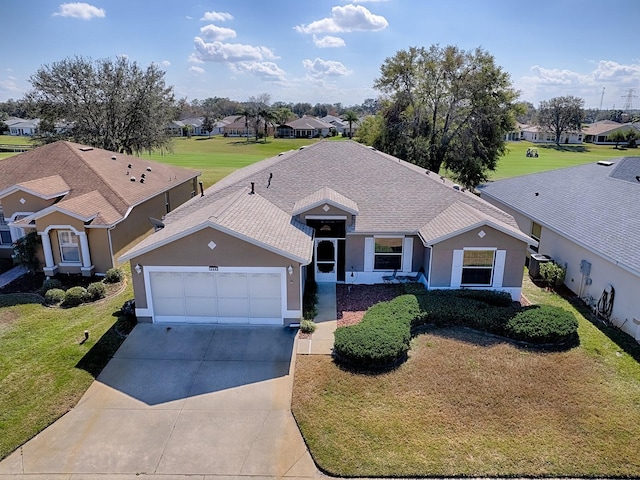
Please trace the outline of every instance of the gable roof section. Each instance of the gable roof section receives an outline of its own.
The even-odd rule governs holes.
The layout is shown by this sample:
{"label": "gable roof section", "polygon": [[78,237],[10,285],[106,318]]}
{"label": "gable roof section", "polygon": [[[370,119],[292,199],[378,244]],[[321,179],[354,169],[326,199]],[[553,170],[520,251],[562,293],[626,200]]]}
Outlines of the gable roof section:
{"label": "gable roof section", "polygon": [[342,195],[330,188],[325,186],[308,196],[296,202],[293,210],[292,215],[297,215],[326,203],[343,210],[353,215],[357,215],[359,211],[357,203]]}
{"label": "gable roof section", "polygon": [[612,159],[613,165],[608,167],[595,163],[496,181],[480,187],[483,196],[493,198],[574,242],[635,274],[640,275],[640,219],[639,211],[640,199],[640,183],[635,179],[635,175],[640,175],[640,157],[627,157],[623,159]]}
{"label": "gable roof section", "polygon": [[463,233],[485,225],[489,226],[535,246],[537,242],[524,234],[517,228],[507,223],[492,217],[461,202],[455,202],[444,210],[433,219],[422,227],[418,232],[424,244],[428,246],[436,244]]}
{"label": "gable roof section", "polygon": [[328,129],[333,127],[333,125],[319,119],[312,117],[305,116],[291,121],[284,124],[298,130],[303,129]]}
{"label": "gable roof section", "polygon": [[307,264],[311,261],[313,246],[313,229],[291,219],[290,215],[269,202],[258,194],[251,194],[249,188],[237,188],[228,190],[225,195],[216,198],[208,197],[196,197],[165,217],[164,221],[165,227],[149,236],[118,260],[122,261],[129,260],[207,227],[211,227],[302,264]]}
{"label": "gable roof section", "polygon": [[[16,188],[30,189],[42,196],[52,198],[65,189],[64,200],[68,200],[85,195],[91,192],[98,192],[105,201],[98,202],[93,213],[103,219],[111,218],[116,222],[124,218],[131,208],[175,186],[198,176],[199,172],[193,170],[162,164],[157,162],[64,141],[59,141],[0,161],[0,195]],[[144,173],[144,183],[139,183]],[[117,220],[113,212],[119,213]]]}

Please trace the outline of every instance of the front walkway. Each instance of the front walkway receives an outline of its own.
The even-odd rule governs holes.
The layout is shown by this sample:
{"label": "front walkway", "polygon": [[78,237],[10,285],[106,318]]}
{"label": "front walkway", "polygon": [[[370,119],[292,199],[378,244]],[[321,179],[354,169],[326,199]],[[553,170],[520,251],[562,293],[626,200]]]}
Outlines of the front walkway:
{"label": "front walkway", "polygon": [[28,272],[26,266],[22,265],[18,265],[0,275],[0,288],[2,288],[18,278],[24,275]]}
{"label": "front walkway", "polygon": [[317,287],[318,304],[317,302],[318,313],[313,321],[317,324],[317,328],[310,338],[298,338],[297,354],[331,355],[334,342],[334,335],[337,325],[336,283],[318,283]]}

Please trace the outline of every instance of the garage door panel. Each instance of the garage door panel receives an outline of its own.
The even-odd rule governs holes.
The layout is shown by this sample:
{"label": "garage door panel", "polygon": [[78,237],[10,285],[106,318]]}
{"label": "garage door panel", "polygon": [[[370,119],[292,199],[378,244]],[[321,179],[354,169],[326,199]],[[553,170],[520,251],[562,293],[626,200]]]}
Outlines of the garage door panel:
{"label": "garage door panel", "polygon": [[219,297],[230,298],[248,298],[248,292],[247,275],[244,273],[217,273],[217,285]]}
{"label": "garage door panel", "polygon": [[202,297],[217,296],[216,281],[214,274],[207,272],[199,272],[191,273],[192,272],[183,274],[184,282],[184,291],[186,296]]}
{"label": "garage door panel", "polygon": [[236,318],[243,317],[249,318],[249,303],[247,298],[218,298],[218,315],[221,317],[234,317]]}
{"label": "garage door panel", "polygon": [[249,290],[252,298],[280,298],[281,292],[281,275],[276,273],[267,274],[263,273],[259,274],[255,273],[249,275]]}
{"label": "garage door panel", "polygon": [[184,291],[182,274],[173,272],[150,272],[151,287],[155,298],[156,297],[169,297],[182,296]]}
{"label": "garage door panel", "polygon": [[185,305],[183,297],[158,297],[154,291],[154,306],[155,314],[159,316],[185,316]]}
{"label": "garage door panel", "polygon": [[210,297],[186,297],[186,316],[205,317],[216,317],[218,314],[218,303],[216,298]]}
{"label": "garage door panel", "polygon": [[250,301],[250,316],[253,318],[281,318],[281,303],[280,299],[261,299],[252,297]]}

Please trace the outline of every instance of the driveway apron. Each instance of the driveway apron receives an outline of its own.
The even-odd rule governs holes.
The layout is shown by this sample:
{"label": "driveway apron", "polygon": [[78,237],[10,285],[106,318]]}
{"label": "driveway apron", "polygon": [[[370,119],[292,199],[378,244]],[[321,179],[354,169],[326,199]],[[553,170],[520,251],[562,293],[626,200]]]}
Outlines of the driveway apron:
{"label": "driveway apron", "polygon": [[68,479],[80,474],[104,475],[113,474],[258,476],[267,477],[314,477],[319,475],[290,411],[293,378],[295,331],[276,327],[250,327],[138,324],[74,409],[0,463],[0,480],[6,476],[66,474]]}

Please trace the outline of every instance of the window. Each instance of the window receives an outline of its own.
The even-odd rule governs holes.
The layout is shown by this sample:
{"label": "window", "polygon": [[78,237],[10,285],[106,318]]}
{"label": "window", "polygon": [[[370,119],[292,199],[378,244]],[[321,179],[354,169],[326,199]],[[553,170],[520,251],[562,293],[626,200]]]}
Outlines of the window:
{"label": "window", "polygon": [[464,250],[461,285],[492,285],[492,279],[495,250]]}
{"label": "window", "polygon": [[58,236],[60,249],[62,262],[71,262],[76,263],[80,262],[80,254],[78,236],[70,231],[59,231]]}
{"label": "window", "polygon": [[[540,242],[541,234],[541,225],[537,224],[536,222],[532,222],[531,231],[530,236],[534,239],[539,243]],[[539,247],[537,246],[532,246],[530,247],[534,252],[538,252]]]}
{"label": "window", "polygon": [[374,257],[374,270],[402,270],[402,252],[403,238],[399,237],[397,238],[375,238]]}
{"label": "window", "polygon": [[11,245],[12,243],[11,234],[10,236],[10,231],[6,230],[0,230],[0,245]]}
{"label": "window", "polygon": [[0,225],[3,226],[7,225],[7,224],[6,220],[2,211],[0,209]]}

